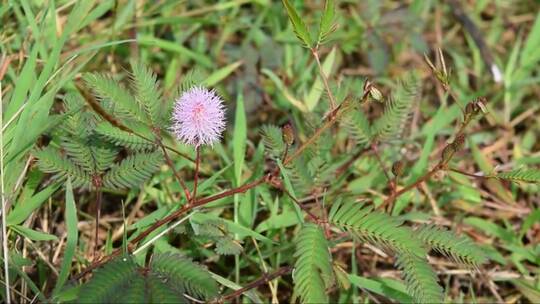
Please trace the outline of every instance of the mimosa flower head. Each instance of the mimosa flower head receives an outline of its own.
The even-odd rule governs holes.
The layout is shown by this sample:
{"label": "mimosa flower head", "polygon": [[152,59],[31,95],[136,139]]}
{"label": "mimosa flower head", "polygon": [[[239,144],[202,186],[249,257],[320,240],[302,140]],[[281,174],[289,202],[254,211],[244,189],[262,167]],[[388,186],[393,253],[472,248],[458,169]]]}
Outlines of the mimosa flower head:
{"label": "mimosa flower head", "polygon": [[225,110],[222,99],[215,91],[199,86],[195,86],[183,93],[176,101],[173,110],[171,129],[177,139],[187,144],[197,147],[201,145],[212,145],[221,139],[221,134],[225,128]]}

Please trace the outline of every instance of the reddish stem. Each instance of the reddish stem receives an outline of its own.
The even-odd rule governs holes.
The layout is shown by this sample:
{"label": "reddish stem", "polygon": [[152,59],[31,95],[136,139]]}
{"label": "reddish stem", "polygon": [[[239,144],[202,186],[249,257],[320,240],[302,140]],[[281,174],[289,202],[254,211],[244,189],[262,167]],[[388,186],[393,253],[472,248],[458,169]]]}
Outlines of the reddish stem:
{"label": "reddish stem", "polygon": [[198,183],[198,179],[200,162],[200,148],[198,145],[196,148],[196,155],[195,168],[194,185],[192,199],[194,202],[196,199]]}
{"label": "reddish stem", "polygon": [[161,148],[165,158],[166,162],[173,172],[174,175],[179,183],[183,189],[186,200],[188,203],[191,199],[191,197],[188,189],[186,185],[176,169],[174,164],[169,156],[168,152],[167,151],[160,138],[159,137],[157,141],[160,148]]}
{"label": "reddish stem", "polygon": [[414,188],[416,188],[418,185],[432,177],[435,174],[444,168],[443,164],[439,163],[431,170],[411,184],[390,195],[378,208],[378,209],[382,209],[388,204],[393,202],[397,198],[403,194]]}

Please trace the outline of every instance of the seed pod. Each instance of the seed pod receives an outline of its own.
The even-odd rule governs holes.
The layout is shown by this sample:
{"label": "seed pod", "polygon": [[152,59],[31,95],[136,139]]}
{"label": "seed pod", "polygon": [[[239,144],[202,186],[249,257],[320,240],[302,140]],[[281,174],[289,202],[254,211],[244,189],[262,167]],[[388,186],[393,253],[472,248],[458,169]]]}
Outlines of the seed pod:
{"label": "seed pod", "polygon": [[398,161],[396,161],[392,166],[391,170],[395,177],[398,177],[402,175],[403,173],[404,167],[404,163],[400,160]]}
{"label": "seed pod", "polygon": [[294,143],[295,139],[294,132],[291,124],[289,122],[282,127],[282,136],[285,143],[290,146],[291,145]]}

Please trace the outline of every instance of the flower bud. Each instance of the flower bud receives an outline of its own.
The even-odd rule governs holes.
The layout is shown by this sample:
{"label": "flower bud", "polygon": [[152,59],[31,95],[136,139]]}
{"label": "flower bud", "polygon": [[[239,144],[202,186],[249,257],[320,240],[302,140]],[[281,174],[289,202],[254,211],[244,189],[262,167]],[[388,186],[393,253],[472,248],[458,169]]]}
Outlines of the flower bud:
{"label": "flower bud", "polygon": [[282,127],[282,136],[285,143],[290,146],[291,145],[294,143],[295,138],[293,129],[291,124],[289,122]]}

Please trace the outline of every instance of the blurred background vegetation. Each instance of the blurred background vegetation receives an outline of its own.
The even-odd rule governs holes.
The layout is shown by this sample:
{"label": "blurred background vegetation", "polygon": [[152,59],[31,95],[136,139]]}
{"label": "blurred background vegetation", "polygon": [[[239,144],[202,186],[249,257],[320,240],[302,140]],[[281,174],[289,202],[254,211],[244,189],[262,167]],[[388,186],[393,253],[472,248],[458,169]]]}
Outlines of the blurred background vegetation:
{"label": "blurred background vegetation", "polygon": [[[62,96],[74,89],[83,72],[107,72],[120,81],[129,79],[129,60],[141,61],[157,74],[168,100],[177,97],[178,85],[187,78],[217,89],[227,102],[229,125],[221,145],[203,151],[202,176],[210,182],[200,192],[210,194],[260,175],[265,165],[261,155],[260,130],[264,124],[282,125],[293,121],[300,141],[312,131],[301,126],[318,124],[315,113],[325,112],[326,98],[313,56],[296,39],[281,1],[263,0],[179,1],[104,0],[100,1],[0,0],[0,72],[3,127],[3,178],[11,261],[14,266],[10,284],[19,303],[50,295],[59,273],[68,231],[64,216],[65,208],[63,186],[52,182],[34,166],[33,148],[47,144],[49,134],[62,122]],[[414,103],[412,115],[401,137],[379,148],[388,166],[402,158],[410,171],[407,180],[413,180],[428,169],[460,121],[460,106],[477,97],[486,95],[488,115],[470,128],[467,147],[455,165],[470,173],[540,166],[540,101],[540,2],[532,0],[456,1],[428,0],[392,1],[337,1],[337,28],[320,52],[324,69],[338,98],[361,95],[366,78],[388,97],[400,79],[412,71],[422,82],[421,98]],[[391,212],[415,223],[430,220],[469,235],[484,248],[491,261],[473,277],[468,271],[434,256],[432,260],[450,302],[540,302],[540,191],[536,184],[511,184],[495,180],[471,179],[458,174],[446,174],[403,196]],[[242,255],[221,257],[208,248],[213,240],[191,239],[180,230],[155,244],[161,251],[180,251],[203,263],[227,282],[242,285],[259,277],[266,264],[275,269],[284,264],[291,265],[296,217],[264,188],[235,199],[240,209],[230,210],[232,198],[217,204],[212,216],[228,219],[230,232],[243,236]],[[105,254],[122,243],[123,204],[130,231],[136,231],[167,212],[174,203],[165,192],[180,193],[170,170],[164,166],[150,181],[140,188],[104,193],[99,245]],[[351,276],[349,289],[335,296],[341,301],[379,302],[399,276],[388,256],[348,241],[335,248],[333,254]],[[385,177],[371,154],[354,162],[340,188],[357,196],[371,196],[376,205],[384,200]],[[94,193],[75,189],[79,237],[71,273],[76,273],[92,260]],[[238,93],[243,94],[247,131],[241,179],[235,175],[233,137]],[[317,26],[325,1],[292,1],[307,24]],[[272,287],[258,289],[265,300],[289,301],[292,290],[289,277]],[[453,101],[433,75],[423,56],[440,69],[444,65],[450,76],[450,85],[460,104]],[[334,133],[332,150],[353,154],[344,132]],[[174,160],[179,170],[193,168],[193,164],[180,157]],[[170,144],[193,157],[194,151],[169,139]],[[383,107],[375,103],[369,108],[370,116],[376,117]],[[341,254],[353,252],[353,261]],[[279,242],[263,244],[267,237]]]}

